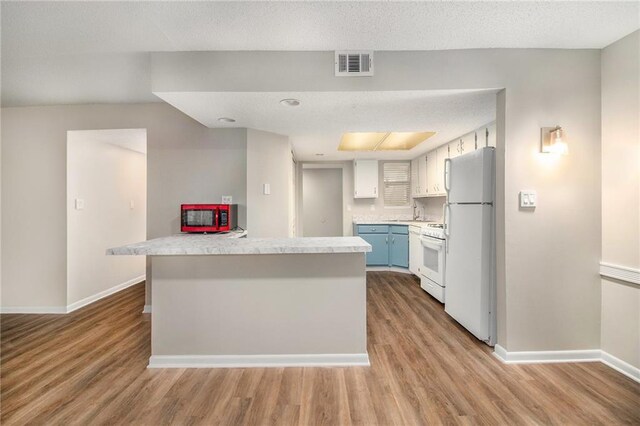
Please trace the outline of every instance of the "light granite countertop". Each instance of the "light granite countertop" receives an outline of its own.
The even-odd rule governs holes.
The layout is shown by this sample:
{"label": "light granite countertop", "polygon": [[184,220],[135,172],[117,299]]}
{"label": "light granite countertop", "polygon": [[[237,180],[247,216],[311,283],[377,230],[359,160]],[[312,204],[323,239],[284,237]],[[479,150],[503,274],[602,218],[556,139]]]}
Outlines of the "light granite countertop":
{"label": "light granite countertop", "polygon": [[372,251],[371,245],[359,237],[319,237],[297,238],[239,238],[231,234],[181,234],[172,236],[154,239],[142,242],[108,249],[106,255],[245,255],[268,254],[307,254],[330,253],[363,253]]}

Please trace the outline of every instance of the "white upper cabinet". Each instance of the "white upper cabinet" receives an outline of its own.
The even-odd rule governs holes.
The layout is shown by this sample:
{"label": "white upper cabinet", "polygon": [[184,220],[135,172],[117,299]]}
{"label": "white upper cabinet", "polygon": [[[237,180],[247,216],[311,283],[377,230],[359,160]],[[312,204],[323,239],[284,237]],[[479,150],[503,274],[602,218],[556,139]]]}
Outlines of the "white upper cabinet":
{"label": "white upper cabinet", "polygon": [[418,196],[420,194],[419,181],[419,165],[420,157],[412,160],[411,163],[411,196],[414,197]]}
{"label": "white upper cabinet", "polygon": [[412,196],[417,197],[446,195],[444,184],[444,171],[445,159],[457,157],[486,146],[490,146],[495,147],[496,141],[495,131],[496,127],[495,122],[493,122],[453,140],[446,144],[427,153],[426,156],[422,156],[412,160]]}
{"label": "white upper cabinet", "polygon": [[449,158],[448,145],[443,145],[437,149],[437,167],[436,190],[435,195],[445,195],[444,179],[444,175],[445,159]]}
{"label": "white upper cabinet", "polygon": [[458,138],[448,144],[449,156],[449,158],[454,158],[460,155],[461,155],[460,148],[462,138]]}
{"label": "white upper cabinet", "polygon": [[378,198],[379,169],[377,160],[354,160],[354,198]]}
{"label": "white upper cabinet", "polygon": [[467,134],[462,137],[460,141],[460,155],[462,155],[474,151],[476,148],[476,131]]}
{"label": "white upper cabinet", "polygon": [[437,192],[437,171],[438,167],[437,150],[433,150],[428,153],[426,157],[426,189],[425,195],[435,195]]}
{"label": "white upper cabinet", "polygon": [[427,175],[427,156],[423,155],[418,158],[418,183],[419,189],[418,196],[426,196],[428,192]]}
{"label": "white upper cabinet", "polygon": [[496,147],[496,123],[494,122],[489,124],[486,128],[486,146]]}

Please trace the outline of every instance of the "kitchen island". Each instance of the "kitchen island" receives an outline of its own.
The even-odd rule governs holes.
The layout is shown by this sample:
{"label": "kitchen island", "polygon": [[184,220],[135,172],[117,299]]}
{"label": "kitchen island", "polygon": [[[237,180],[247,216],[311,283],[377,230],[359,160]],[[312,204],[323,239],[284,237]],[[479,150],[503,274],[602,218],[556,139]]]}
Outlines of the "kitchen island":
{"label": "kitchen island", "polygon": [[207,235],[179,235],[151,240],[107,250],[108,255],[151,255],[152,285],[152,345],[149,367],[227,367],[369,365],[366,347],[366,286],[365,255],[372,247],[359,237],[297,238],[232,238],[211,234]]}

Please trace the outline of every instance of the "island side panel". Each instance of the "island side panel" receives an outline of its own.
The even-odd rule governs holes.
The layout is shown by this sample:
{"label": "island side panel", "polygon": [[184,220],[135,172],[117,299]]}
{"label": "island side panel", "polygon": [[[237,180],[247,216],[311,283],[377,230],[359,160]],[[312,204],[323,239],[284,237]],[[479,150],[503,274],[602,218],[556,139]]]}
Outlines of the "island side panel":
{"label": "island side panel", "polygon": [[337,254],[232,255],[196,256],[154,256],[152,262],[153,283],[152,302],[152,357],[181,356],[204,356],[362,354],[366,357],[366,278],[364,253],[343,253]]}

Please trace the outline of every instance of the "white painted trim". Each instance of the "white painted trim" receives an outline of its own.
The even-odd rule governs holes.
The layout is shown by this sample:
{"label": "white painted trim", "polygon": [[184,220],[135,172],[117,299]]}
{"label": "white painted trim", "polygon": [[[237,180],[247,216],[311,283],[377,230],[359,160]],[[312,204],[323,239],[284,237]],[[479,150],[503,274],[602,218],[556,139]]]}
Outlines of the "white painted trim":
{"label": "white painted trim", "polygon": [[66,314],[67,310],[65,306],[60,306],[40,307],[36,306],[36,307],[31,306],[27,307],[16,307],[11,306],[7,307],[0,307],[0,313],[5,314]]}
{"label": "white painted trim", "polygon": [[146,279],[146,275],[144,274],[139,276],[117,285],[108,289],[95,294],[68,305],[66,310],[67,314],[92,303],[122,290],[136,284],[140,283]]}
{"label": "white painted trim", "polygon": [[13,314],[64,314],[69,313],[122,290],[136,284],[140,283],[146,279],[146,275],[144,274],[108,289],[78,301],[66,306],[42,307],[0,307],[0,313]]}
{"label": "white painted trim", "polygon": [[637,269],[628,267],[601,262],[600,265],[600,275],[606,277],[615,279],[639,285],[640,285],[640,269]]}
{"label": "white painted trim", "polygon": [[370,366],[368,353],[358,353],[356,354],[292,354],[270,355],[155,355],[150,357],[148,368],[242,368],[265,367],[307,367],[316,366],[323,367],[346,366]]}
{"label": "white painted trim", "polygon": [[636,382],[640,383],[640,368],[634,366],[606,352],[602,351],[602,362],[606,365],[614,369],[630,378]]}
{"label": "white painted trim", "polygon": [[149,305],[145,304],[143,309],[142,313],[151,313],[152,311],[152,305]]}
{"label": "white painted trim", "polygon": [[640,369],[602,350],[578,350],[556,351],[536,351],[508,352],[501,345],[496,345],[494,349],[494,356],[504,363],[509,364],[555,363],[578,362],[594,362],[599,361],[625,375],[635,381],[640,383]]}
{"label": "white painted trim", "polygon": [[507,352],[501,345],[496,345],[494,349],[494,355],[503,362],[508,364],[523,363],[549,363],[572,362],[584,362],[599,361],[601,357],[600,349],[588,350],[575,350],[553,351],[535,351]]}
{"label": "white painted trim", "polygon": [[396,272],[410,274],[411,276],[412,272],[407,268],[403,268],[392,266],[391,267],[387,266],[367,266],[365,271],[374,272]]}

